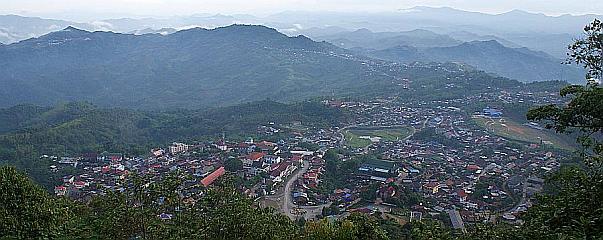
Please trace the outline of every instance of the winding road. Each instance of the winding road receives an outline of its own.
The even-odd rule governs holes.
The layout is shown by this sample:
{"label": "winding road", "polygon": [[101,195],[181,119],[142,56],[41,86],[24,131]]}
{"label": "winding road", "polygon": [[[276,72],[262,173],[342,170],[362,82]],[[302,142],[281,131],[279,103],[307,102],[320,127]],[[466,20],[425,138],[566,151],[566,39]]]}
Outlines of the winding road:
{"label": "winding road", "polygon": [[[307,172],[310,167],[309,161],[304,161],[301,169],[293,176],[286,182],[284,189],[284,197],[281,209],[290,219],[294,220],[300,217],[304,217],[306,219],[314,219],[318,215],[322,213],[322,208],[330,206],[331,203],[324,204],[315,206],[298,206],[294,204],[292,197],[292,189],[297,179]],[[293,214],[293,210],[299,211],[299,214]]]}

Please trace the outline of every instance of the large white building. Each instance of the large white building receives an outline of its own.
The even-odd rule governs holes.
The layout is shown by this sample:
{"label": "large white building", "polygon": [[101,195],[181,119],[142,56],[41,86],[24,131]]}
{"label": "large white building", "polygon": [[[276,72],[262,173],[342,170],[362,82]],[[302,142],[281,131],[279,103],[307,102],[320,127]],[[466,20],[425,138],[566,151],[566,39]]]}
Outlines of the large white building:
{"label": "large white building", "polygon": [[176,154],[182,152],[184,152],[188,150],[190,146],[183,143],[178,143],[174,142],[170,147],[170,153],[172,154]]}

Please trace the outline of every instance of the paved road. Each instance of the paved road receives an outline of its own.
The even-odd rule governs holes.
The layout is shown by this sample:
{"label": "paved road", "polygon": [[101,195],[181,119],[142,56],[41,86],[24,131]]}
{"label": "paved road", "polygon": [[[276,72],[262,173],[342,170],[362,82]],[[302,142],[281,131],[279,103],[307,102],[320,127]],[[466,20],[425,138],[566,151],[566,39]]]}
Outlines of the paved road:
{"label": "paved road", "polygon": [[284,200],[281,207],[282,211],[290,217],[290,218],[295,219],[295,215],[292,214],[291,211],[295,206],[295,205],[292,200],[292,193],[291,191],[294,184],[297,179],[301,176],[308,171],[310,165],[308,161],[303,161],[303,163],[302,168],[293,176],[286,182],[284,189]]}
{"label": "paved road", "polygon": [[518,202],[513,206],[505,211],[505,214],[510,214],[515,210],[521,205],[526,204],[528,200],[527,195],[527,177],[526,180],[523,181],[522,188],[522,194]]}
{"label": "paved road", "polygon": [[[283,195],[278,197],[274,196],[272,198],[276,197],[276,201],[282,201],[281,206],[281,211],[289,217],[290,219],[295,220],[300,217],[304,217],[306,219],[314,219],[317,215],[322,214],[322,208],[327,207],[331,205],[331,203],[324,204],[315,206],[298,206],[293,203],[292,194],[292,190],[294,186],[295,181],[308,171],[310,165],[308,161],[304,161],[302,168],[297,171],[286,183],[283,190]],[[291,210],[298,210],[302,213],[298,215],[293,214]]]}

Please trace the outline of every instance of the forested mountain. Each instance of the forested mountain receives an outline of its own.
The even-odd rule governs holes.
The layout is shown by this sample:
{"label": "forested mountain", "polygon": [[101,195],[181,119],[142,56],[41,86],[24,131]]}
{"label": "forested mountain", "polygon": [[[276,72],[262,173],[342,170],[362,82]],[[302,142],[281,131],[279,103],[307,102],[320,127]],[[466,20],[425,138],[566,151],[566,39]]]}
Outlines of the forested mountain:
{"label": "forested mountain", "polygon": [[582,83],[584,78],[584,72],[580,69],[574,66],[563,65],[561,59],[557,59],[545,53],[532,51],[526,48],[512,48],[506,47],[494,40],[488,41],[477,41],[469,42],[454,46],[447,47],[419,48],[407,46],[398,46],[387,49],[374,51],[368,51],[366,54],[370,56],[382,59],[400,62],[415,62],[413,61],[440,62],[445,61],[465,63],[484,71],[525,82],[556,80],[562,80],[575,83]]}
{"label": "forested mountain", "polygon": [[88,32],[71,27],[37,38],[27,40],[0,48],[0,106],[9,106],[22,103],[30,103],[46,105],[64,101],[74,101],[85,100],[103,105],[148,108],[221,106],[270,98],[283,101],[304,99],[308,97],[351,92],[366,91],[368,87],[375,88],[390,83],[391,77],[375,73],[371,64],[327,43],[319,43],[302,36],[290,37],[264,26],[233,25],[210,30],[197,28],[166,35],[154,34],[139,35],[121,34],[109,32]]}

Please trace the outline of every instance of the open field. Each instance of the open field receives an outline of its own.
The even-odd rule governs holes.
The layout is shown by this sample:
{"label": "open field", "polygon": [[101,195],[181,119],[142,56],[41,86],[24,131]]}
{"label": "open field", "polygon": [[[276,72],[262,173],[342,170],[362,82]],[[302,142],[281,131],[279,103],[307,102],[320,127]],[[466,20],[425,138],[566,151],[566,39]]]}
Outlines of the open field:
{"label": "open field", "polygon": [[346,140],[346,145],[350,147],[357,148],[362,148],[367,146],[371,144],[371,140],[367,139],[359,138],[363,136],[373,137],[371,138],[378,137],[382,141],[396,141],[401,140],[411,135],[414,131],[414,129],[407,127],[359,127],[357,128],[352,128],[344,131],[344,136]]}
{"label": "open field", "polygon": [[354,134],[351,132],[347,130],[343,132],[345,139],[345,143],[348,147],[355,148],[363,148],[368,146],[372,143],[370,140],[366,139],[361,139],[359,135]]}
{"label": "open field", "polygon": [[565,137],[548,130],[540,130],[529,127],[508,119],[506,118],[495,119],[480,117],[475,117],[474,120],[478,125],[497,135],[508,139],[539,144],[542,141],[550,144],[554,147],[567,150],[571,150],[575,149],[575,145]]}

